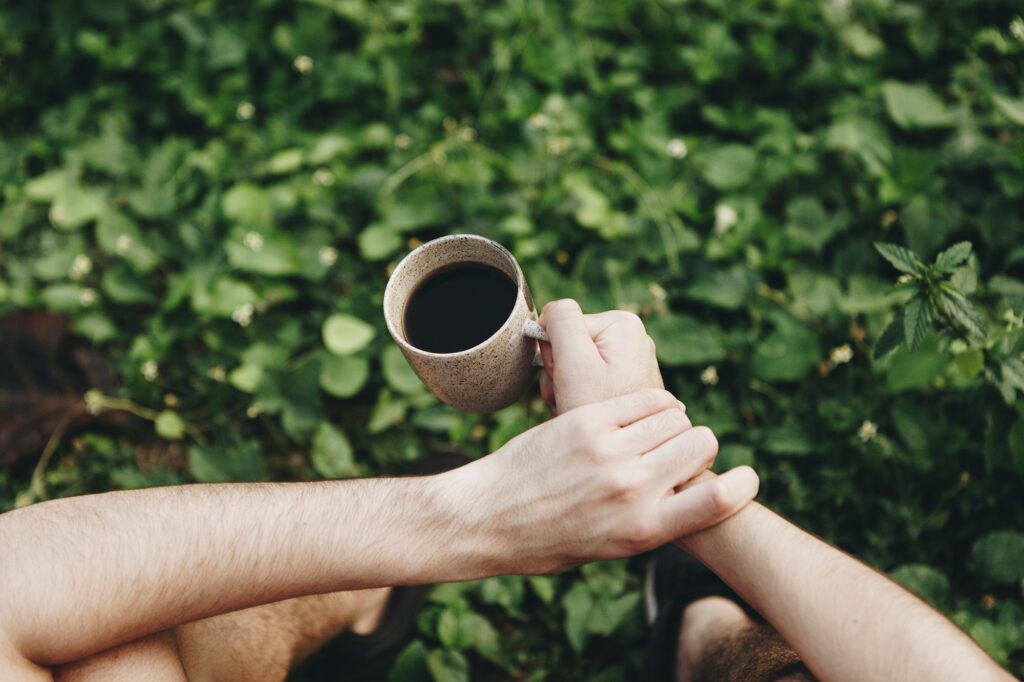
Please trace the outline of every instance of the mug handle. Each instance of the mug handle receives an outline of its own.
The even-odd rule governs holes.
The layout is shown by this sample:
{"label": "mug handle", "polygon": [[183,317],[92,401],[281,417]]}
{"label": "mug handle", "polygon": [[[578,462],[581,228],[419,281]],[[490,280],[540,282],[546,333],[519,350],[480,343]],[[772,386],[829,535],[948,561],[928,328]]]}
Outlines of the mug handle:
{"label": "mug handle", "polygon": [[[549,337],[545,329],[535,319],[527,319],[524,324],[522,332],[523,336],[540,341],[549,341]],[[538,349],[533,361],[534,366],[539,367],[543,367],[543,360],[541,354]]]}

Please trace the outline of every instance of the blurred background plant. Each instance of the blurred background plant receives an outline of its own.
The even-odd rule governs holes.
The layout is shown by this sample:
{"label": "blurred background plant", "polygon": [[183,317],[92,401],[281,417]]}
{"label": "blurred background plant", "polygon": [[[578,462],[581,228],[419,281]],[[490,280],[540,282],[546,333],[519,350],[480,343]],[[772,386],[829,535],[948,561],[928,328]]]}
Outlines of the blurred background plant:
{"label": "blurred background plant", "polygon": [[[523,265],[539,302],[573,296],[589,311],[620,307],[642,314],[656,342],[667,383],[720,438],[719,468],[751,463],[761,472],[763,501],[913,588],[959,623],[999,661],[1024,674],[1024,364],[1024,20],[1019,2],[624,0],[618,2],[514,0],[493,3],[338,0],[219,2],[204,0],[53,0],[0,6],[0,313],[6,313],[0,423],[0,510],[54,496],[193,481],[300,480],[391,472],[439,447],[481,456],[547,416],[535,394],[493,416],[458,414],[427,394],[387,336],[379,307],[389,270],[406,251],[426,239],[464,230],[507,244]],[[634,680],[644,651],[637,561],[596,564],[557,576],[500,578],[437,588],[391,678],[398,680],[528,679]],[[65,339],[59,318],[9,317],[26,309],[60,313],[80,341]]]}

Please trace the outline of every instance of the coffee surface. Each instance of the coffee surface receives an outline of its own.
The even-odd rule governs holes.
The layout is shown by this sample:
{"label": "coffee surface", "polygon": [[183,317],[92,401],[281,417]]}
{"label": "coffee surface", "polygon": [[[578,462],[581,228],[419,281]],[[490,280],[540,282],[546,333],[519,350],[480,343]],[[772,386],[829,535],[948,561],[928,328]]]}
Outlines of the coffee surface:
{"label": "coffee surface", "polygon": [[445,267],[429,276],[417,286],[407,302],[404,314],[405,337],[410,344],[424,351],[438,353],[454,353],[474,347],[492,336],[507,320],[515,305],[517,290],[515,282],[503,272],[492,266],[479,263],[459,263]]}

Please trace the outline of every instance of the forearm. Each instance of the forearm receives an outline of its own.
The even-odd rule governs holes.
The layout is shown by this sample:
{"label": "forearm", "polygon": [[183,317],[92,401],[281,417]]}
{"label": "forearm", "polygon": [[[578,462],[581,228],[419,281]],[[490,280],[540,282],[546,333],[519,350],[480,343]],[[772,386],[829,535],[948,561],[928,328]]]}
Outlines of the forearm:
{"label": "forearm", "polygon": [[476,577],[489,572],[488,564],[459,522],[466,516],[439,477],[292,484],[208,485],[114,493],[53,501],[0,516],[0,639],[6,638],[26,659],[45,665],[78,659],[106,648],[180,623],[254,605],[313,593]]}
{"label": "forearm", "polygon": [[859,682],[863,680],[1012,680],[974,642],[936,611],[879,573],[807,533],[754,502],[734,516],[715,527],[684,538],[677,543],[713,570],[769,621],[800,655],[809,669],[824,682]]}

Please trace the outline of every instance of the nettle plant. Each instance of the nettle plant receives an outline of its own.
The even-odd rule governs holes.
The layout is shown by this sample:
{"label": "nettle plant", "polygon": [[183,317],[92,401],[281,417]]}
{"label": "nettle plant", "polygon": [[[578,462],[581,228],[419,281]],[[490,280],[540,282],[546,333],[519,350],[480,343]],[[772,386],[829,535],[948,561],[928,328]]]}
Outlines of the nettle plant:
{"label": "nettle plant", "polygon": [[[909,295],[875,345],[875,358],[881,358],[904,344],[910,352],[919,347],[933,327],[952,340],[952,348],[962,373],[969,376],[982,375],[986,381],[997,389],[1007,404],[1012,404],[1019,392],[1024,393],[1024,313],[1018,314],[1011,308],[1006,308],[1000,320],[988,320],[968,297],[978,291],[977,261],[972,256],[972,244],[966,241],[957,243],[939,253],[931,263],[925,263],[907,248],[892,243],[875,243],[875,249],[902,274],[894,288]],[[1000,281],[995,278],[990,286],[999,287]]]}

